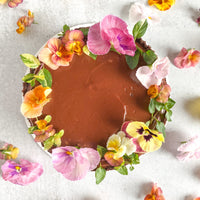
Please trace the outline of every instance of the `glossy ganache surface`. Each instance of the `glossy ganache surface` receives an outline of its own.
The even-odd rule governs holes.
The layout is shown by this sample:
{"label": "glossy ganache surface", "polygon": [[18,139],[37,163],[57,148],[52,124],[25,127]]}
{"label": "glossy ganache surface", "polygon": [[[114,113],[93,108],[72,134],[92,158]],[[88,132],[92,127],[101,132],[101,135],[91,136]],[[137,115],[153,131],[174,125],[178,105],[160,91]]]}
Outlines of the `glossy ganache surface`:
{"label": "glossy ganache surface", "polygon": [[[150,119],[150,115],[148,111],[149,98],[146,93],[146,90],[133,75],[130,77],[131,70],[129,68],[123,55],[120,55],[115,52],[109,52],[107,55],[97,56],[96,61],[84,54],[80,56],[75,55],[69,67],[61,67],[56,70],[52,70],[46,66],[45,67],[51,72],[53,80],[52,88],[52,92],[50,96],[51,100],[44,108],[43,115],[52,115],[52,122],[51,122],[56,130],[64,129],[65,132],[62,138],[62,145],[67,146],[65,145],[84,147],[91,147],[95,148],[99,145],[106,146],[106,142],[110,135],[118,131],[124,121],[133,120],[146,122]],[[142,58],[141,57],[138,66],[144,65]]]}

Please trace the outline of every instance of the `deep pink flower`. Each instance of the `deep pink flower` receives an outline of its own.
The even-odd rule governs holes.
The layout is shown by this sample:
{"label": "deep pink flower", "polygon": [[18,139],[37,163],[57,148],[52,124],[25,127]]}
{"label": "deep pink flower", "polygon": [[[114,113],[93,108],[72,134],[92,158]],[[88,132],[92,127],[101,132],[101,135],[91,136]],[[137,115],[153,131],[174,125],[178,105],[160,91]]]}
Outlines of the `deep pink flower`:
{"label": "deep pink flower", "polygon": [[169,57],[166,57],[160,60],[156,60],[153,64],[152,67],[147,66],[143,66],[139,68],[138,69],[136,72],[136,76],[143,86],[147,88],[147,89],[152,85],[160,85],[163,78],[164,78],[168,75],[169,71],[169,66],[170,62],[168,58]]}
{"label": "deep pink flower", "polygon": [[8,5],[10,8],[14,8],[18,6],[19,4],[23,3],[23,0],[9,0]]}
{"label": "deep pink flower", "polygon": [[192,49],[188,50],[186,48],[182,48],[181,52],[180,52],[174,60],[174,63],[176,67],[181,68],[186,68],[195,67],[200,61],[200,52],[197,50]]}
{"label": "deep pink flower", "polygon": [[65,178],[73,181],[78,180],[79,180],[85,177],[88,171],[93,170],[96,168],[100,161],[100,157],[98,152],[95,150],[91,148],[84,148],[78,149],[74,147],[68,146],[64,147],[59,147],[52,150],[52,159],[54,168],[59,172],[62,173]]}
{"label": "deep pink flower", "polygon": [[200,24],[200,18],[199,16],[196,20],[196,21],[198,24],[199,26]]}
{"label": "deep pink flower", "polygon": [[94,54],[99,55],[103,55],[108,53],[112,45],[114,46],[114,47],[119,53],[128,55],[133,56],[134,56],[136,49],[136,48],[133,36],[128,33],[127,25],[124,21],[117,17],[112,15],[109,15],[105,17],[104,18],[101,22],[94,25],[90,27],[88,35],[88,39],[87,44],[89,50]]}
{"label": "deep pink flower", "polygon": [[188,142],[181,144],[177,150],[180,152],[177,156],[178,160],[183,161],[189,160],[192,159],[200,159],[200,136],[198,135],[195,136],[188,141]]}
{"label": "deep pink flower", "polygon": [[28,184],[37,180],[39,176],[41,176],[43,172],[43,170],[42,166],[38,163],[32,163],[26,160],[21,159],[19,164],[15,162],[9,160],[4,163],[1,168],[2,170],[2,176],[4,180],[9,181],[15,184],[22,185],[28,185]]}

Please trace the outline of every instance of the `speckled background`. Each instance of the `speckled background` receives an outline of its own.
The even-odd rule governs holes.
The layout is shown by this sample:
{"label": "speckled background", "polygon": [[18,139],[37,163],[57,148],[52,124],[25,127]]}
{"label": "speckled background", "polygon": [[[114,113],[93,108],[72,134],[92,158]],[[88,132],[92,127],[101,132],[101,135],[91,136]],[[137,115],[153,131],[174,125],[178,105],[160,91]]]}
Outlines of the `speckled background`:
{"label": "speckled background", "polygon": [[[24,0],[24,3],[13,10],[5,5],[0,6],[0,120],[0,140],[9,142],[20,148],[20,154],[19,159],[24,158],[32,161],[39,162],[44,166],[44,174],[35,182],[25,187],[14,185],[0,178],[0,200],[7,200],[76,200],[142,200],[147,192],[151,190],[151,182],[157,182],[162,187],[166,200],[191,200],[195,197],[200,196],[200,161],[192,161],[184,163],[180,163],[175,157],[177,148],[182,140],[184,141],[196,134],[200,134],[200,118],[196,118],[189,112],[187,104],[200,96],[200,65],[192,69],[180,70],[171,65],[169,77],[169,81],[173,90],[172,97],[177,103],[174,109],[173,121],[167,125],[167,135],[166,142],[159,151],[142,156],[140,165],[136,166],[135,170],[127,176],[123,176],[114,171],[108,172],[104,181],[98,187],[95,183],[94,172],[89,173],[85,179],[75,182],[68,181],[63,176],[56,172],[52,166],[50,157],[34,142],[31,136],[27,132],[27,128],[24,119],[19,110],[22,98],[21,95],[22,84],[21,79],[26,71],[26,67],[22,63],[19,56],[22,53],[28,53],[35,54],[42,45],[51,37],[61,31],[63,24],[74,25],[100,21],[106,14],[115,14],[128,22],[128,11],[132,2],[128,0],[34,0]],[[200,28],[193,20],[199,16],[200,0],[177,0],[176,4],[169,10],[165,12],[156,11],[160,16],[162,20],[160,24],[152,24],[143,38],[150,44],[160,57],[168,56],[172,60],[182,47],[200,49]],[[17,19],[21,16],[25,14],[27,9],[31,9],[34,13],[38,25],[32,25],[24,34],[19,35],[15,32]],[[131,31],[133,25],[129,23]],[[142,0],[139,2],[147,2],[147,0]],[[0,164],[4,163],[0,160]]]}

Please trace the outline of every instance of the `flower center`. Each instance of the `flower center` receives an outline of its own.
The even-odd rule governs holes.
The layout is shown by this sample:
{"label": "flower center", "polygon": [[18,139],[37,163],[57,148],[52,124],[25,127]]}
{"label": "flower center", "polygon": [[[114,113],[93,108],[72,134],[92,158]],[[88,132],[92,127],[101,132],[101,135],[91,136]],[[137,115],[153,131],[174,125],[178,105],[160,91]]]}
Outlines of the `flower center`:
{"label": "flower center", "polygon": [[18,173],[21,172],[22,168],[19,166],[15,166],[15,168]]}
{"label": "flower center", "polygon": [[67,151],[66,150],[66,154],[72,156],[73,154],[73,152]]}
{"label": "flower center", "polygon": [[61,58],[62,56],[62,54],[59,50],[58,52],[57,50],[56,55]]}

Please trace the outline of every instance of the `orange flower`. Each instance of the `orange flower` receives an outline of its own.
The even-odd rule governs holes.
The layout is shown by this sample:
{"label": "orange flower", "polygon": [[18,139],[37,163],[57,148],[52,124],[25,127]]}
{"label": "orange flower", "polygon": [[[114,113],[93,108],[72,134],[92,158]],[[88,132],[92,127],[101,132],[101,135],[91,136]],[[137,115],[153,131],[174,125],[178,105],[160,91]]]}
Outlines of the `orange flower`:
{"label": "orange flower", "polygon": [[23,33],[26,27],[31,26],[31,24],[32,24],[34,20],[34,16],[32,12],[29,10],[28,11],[28,16],[23,16],[19,18],[17,24],[19,28],[17,29],[16,30],[17,33],[19,34]]}
{"label": "orange flower", "polygon": [[163,193],[160,187],[157,187],[157,184],[154,184],[152,188],[151,193],[147,195],[144,199],[145,200],[165,200],[164,195],[163,197]]}
{"label": "orange flower", "polygon": [[83,38],[84,40],[84,36],[82,32],[83,31],[77,30],[74,30],[70,31],[66,31],[66,32],[62,40],[62,41],[65,45],[66,50],[72,53],[76,53],[77,55],[81,55],[83,51],[84,50],[82,50],[85,43],[84,44]]}
{"label": "orange flower", "polygon": [[150,98],[154,98],[157,97],[160,91],[160,87],[159,89],[158,85],[151,85],[147,91],[148,96],[150,96]]}
{"label": "orange flower", "polygon": [[173,4],[174,6],[175,0],[148,0],[148,4],[151,6],[155,5],[160,11],[164,11],[170,9]]}
{"label": "orange flower", "polygon": [[51,100],[46,98],[51,92],[52,90],[48,87],[44,87],[40,85],[29,91],[25,94],[24,101],[21,106],[21,112],[25,117],[30,118],[34,118],[39,116],[42,114],[43,106],[49,102]]}

